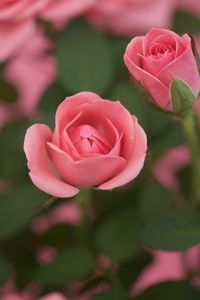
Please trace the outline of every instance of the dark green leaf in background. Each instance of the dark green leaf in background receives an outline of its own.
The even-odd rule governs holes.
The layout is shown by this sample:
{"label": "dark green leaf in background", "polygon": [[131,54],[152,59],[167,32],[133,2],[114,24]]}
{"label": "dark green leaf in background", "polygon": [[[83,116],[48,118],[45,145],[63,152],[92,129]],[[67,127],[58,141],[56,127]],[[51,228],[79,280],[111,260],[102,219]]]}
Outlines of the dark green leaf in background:
{"label": "dark green leaf in background", "polygon": [[41,110],[46,112],[53,111],[55,115],[55,113],[58,106],[68,95],[66,91],[64,89],[59,82],[56,81],[45,91],[41,99],[39,104],[39,108],[41,108]]}
{"label": "dark green leaf in background", "polygon": [[173,209],[173,205],[172,198],[171,194],[166,190],[159,184],[155,182],[150,182],[145,186],[145,190],[141,191],[139,202],[138,200],[139,211],[144,222],[147,223],[153,220],[157,217],[167,212],[168,211]]}
{"label": "dark green leaf in background", "polygon": [[139,275],[143,272],[143,270],[146,266],[152,262],[152,258],[150,254],[147,252],[142,252],[142,250],[139,254],[132,259],[132,258],[125,263],[120,265],[119,270],[119,277],[124,287],[128,290],[133,284],[137,279]]}
{"label": "dark green leaf in background", "polygon": [[30,124],[27,120],[22,120],[20,121],[12,122],[1,129],[0,134],[0,147],[1,151],[0,160],[0,177],[13,183],[17,183],[23,181],[27,176],[27,171],[26,160],[25,155],[23,149],[23,144],[25,133],[27,129]]}
{"label": "dark green leaf in background", "polygon": [[74,21],[60,36],[57,43],[56,55],[58,67],[59,77],[64,87],[72,93],[75,93],[81,91],[93,91],[101,94],[107,89],[112,82],[114,74],[114,62],[110,45],[109,43],[103,35],[93,30],[90,26],[83,22],[79,21]]}
{"label": "dark green leaf in background", "polygon": [[141,295],[133,299],[136,300],[199,300],[200,298],[200,291],[198,290],[194,287],[185,282],[164,282],[146,289]]}
{"label": "dark green leaf in background", "polygon": [[0,287],[4,286],[4,285],[7,281],[9,276],[8,269],[8,265],[6,261],[3,256],[0,255]]}
{"label": "dark green leaf in background", "polygon": [[95,262],[93,257],[90,251],[85,248],[77,247],[68,247],[60,253],[58,255],[52,262],[42,267],[37,271],[35,275],[35,279],[44,284],[50,286],[61,286],[69,282],[78,280],[85,276],[86,276],[93,272],[95,267]]}
{"label": "dark green leaf in background", "polygon": [[20,231],[24,227],[25,227],[35,213],[34,209],[37,205],[41,203],[45,195],[38,190],[32,185],[27,185],[17,189],[9,193],[5,197],[1,197],[0,206],[0,241],[11,236]]}
{"label": "dark green leaf in background", "polygon": [[17,101],[17,91],[15,87],[8,81],[0,75],[0,97],[1,101],[3,101],[7,103],[11,104]]}
{"label": "dark green leaf in background", "polygon": [[200,242],[200,215],[198,212],[190,210],[173,210],[157,218],[145,226],[140,235],[141,240],[148,246],[157,249],[165,250],[170,251],[183,251],[192,246]]}
{"label": "dark green leaf in background", "polygon": [[177,11],[174,19],[173,30],[179,34],[189,33],[192,34],[196,34],[200,33],[200,20],[192,14],[188,12],[184,11]]}
{"label": "dark green leaf in background", "polygon": [[139,241],[137,238],[138,231],[140,227],[140,222],[137,216],[134,212],[130,211],[126,211],[124,212],[120,212],[114,215],[109,217],[98,227],[95,238],[98,249],[104,254],[108,255],[112,260],[116,261],[121,262],[125,261],[131,257],[132,257],[138,253],[140,246]]}
{"label": "dark green leaf in background", "polygon": [[126,300],[130,299],[128,297],[123,290],[124,289],[116,288],[112,288],[112,289],[98,294],[93,297],[92,299],[95,300]]}

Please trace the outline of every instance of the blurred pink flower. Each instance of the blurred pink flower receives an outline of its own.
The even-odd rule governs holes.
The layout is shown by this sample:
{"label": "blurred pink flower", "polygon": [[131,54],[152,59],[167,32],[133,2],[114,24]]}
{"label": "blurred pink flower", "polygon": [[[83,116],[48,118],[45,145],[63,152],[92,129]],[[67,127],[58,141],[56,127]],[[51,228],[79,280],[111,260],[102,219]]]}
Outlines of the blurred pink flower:
{"label": "blurred pink flower", "polygon": [[43,246],[39,246],[41,247],[37,250],[36,257],[38,264],[42,265],[45,264],[49,263],[53,260],[57,253],[55,248],[51,246],[47,245]]}
{"label": "blurred pink flower", "polygon": [[48,230],[48,229],[57,224],[70,224],[75,225],[79,224],[81,218],[80,211],[78,206],[76,202],[72,202],[70,203],[65,203],[61,204],[57,207],[45,215],[44,216],[40,216],[33,220],[32,225],[32,229],[35,233],[40,234],[42,234]]}
{"label": "blurred pink flower", "polygon": [[50,41],[45,37],[38,28],[37,31],[29,37],[28,42],[25,47],[23,47],[13,59],[9,61],[5,68],[4,73],[5,78],[13,84],[17,90],[18,94],[18,98],[15,104],[7,104],[2,101],[0,104],[0,128],[8,122],[21,116],[26,116],[31,117],[37,113],[37,105],[43,93],[56,78],[56,69],[55,62],[52,56],[49,52],[52,48]]}
{"label": "blurred pink flower", "polygon": [[181,252],[171,252],[153,251],[154,258],[152,263],[146,267],[135,284],[133,285],[132,289],[131,294],[135,295],[141,292],[145,289],[153,285],[166,281],[176,281],[185,279],[187,272],[195,274],[191,282],[200,288],[200,277],[196,279],[195,273],[200,270],[200,243],[186,251],[182,254]]}
{"label": "blurred pink flower", "polygon": [[199,18],[200,16],[200,1],[196,0],[177,0],[178,6],[178,8],[186,11],[198,16]]}
{"label": "blurred pink flower", "polygon": [[175,7],[175,4],[173,0],[106,0],[100,0],[95,2],[96,3],[86,15],[86,17],[92,24],[101,29],[109,32],[116,35],[128,36],[132,36],[138,33],[144,33],[153,27],[169,27],[171,23]]}
{"label": "blurred pink flower", "polygon": [[52,292],[54,293],[49,294],[38,299],[36,300],[66,300],[68,299],[61,294],[56,292]]}
{"label": "blurred pink flower", "polygon": [[152,170],[153,174],[158,181],[165,187],[173,192],[177,192],[179,189],[179,182],[177,176],[178,171],[179,171],[186,166],[189,165],[191,160],[189,151],[187,147],[185,146],[178,146],[180,147],[175,147],[168,150],[155,163]]}
{"label": "blurred pink flower", "polygon": [[19,95],[17,103],[12,107],[13,115],[17,114],[30,116],[34,114],[36,110],[37,105],[43,93],[47,88],[54,80],[56,76],[56,69],[54,60],[52,56],[49,52],[52,48],[50,41],[45,37],[39,29],[35,33],[30,36],[25,47],[21,48],[21,51],[7,64],[5,72],[5,77],[17,88]]}
{"label": "blurred pink flower", "polygon": [[0,62],[5,60],[17,51],[18,49],[34,31],[35,29],[34,17],[37,15],[46,4],[48,0],[37,1],[33,0],[14,0],[16,1],[8,0],[1,0],[0,7],[0,42],[1,46],[0,51]]}
{"label": "blurred pink flower", "polygon": [[52,22],[57,29],[61,29],[70,21],[74,18],[84,13],[94,4],[96,0],[50,0],[47,6],[45,6],[41,14],[41,18],[45,19],[44,20]]}

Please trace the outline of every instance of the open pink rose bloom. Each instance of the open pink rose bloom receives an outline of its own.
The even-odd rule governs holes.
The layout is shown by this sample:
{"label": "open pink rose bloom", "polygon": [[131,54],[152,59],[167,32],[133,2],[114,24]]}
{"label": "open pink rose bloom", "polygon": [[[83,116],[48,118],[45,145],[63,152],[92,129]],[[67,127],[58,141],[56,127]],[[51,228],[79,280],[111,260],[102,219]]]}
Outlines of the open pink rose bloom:
{"label": "open pink rose bloom", "polygon": [[102,99],[95,94],[87,92],[82,92],[66,99],[58,108],[56,114],[56,126],[53,132],[45,125],[41,124],[37,124],[30,127],[27,131],[24,144],[24,148],[28,162],[29,174],[34,184],[45,192],[57,197],[71,197],[75,195],[79,192],[79,187],[97,187],[103,190],[109,190],[126,184],[136,177],[142,168],[144,162],[146,151],[146,136],[143,130],[139,125],[136,118],[131,116],[129,112],[118,102],[113,102]]}

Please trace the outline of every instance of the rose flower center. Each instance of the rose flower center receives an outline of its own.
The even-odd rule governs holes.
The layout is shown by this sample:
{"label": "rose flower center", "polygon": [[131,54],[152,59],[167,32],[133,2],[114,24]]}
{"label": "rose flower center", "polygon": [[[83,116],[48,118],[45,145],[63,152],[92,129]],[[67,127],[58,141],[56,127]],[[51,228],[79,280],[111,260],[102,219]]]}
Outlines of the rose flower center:
{"label": "rose flower center", "polygon": [[99,154],[107,154],[111,149],[110,145],[107,142],[100,132],[95,128],[90,125],[86,124],[76,127],[72,128],[69,133],[69,136],[74,146],[80,154],[84,155]]}

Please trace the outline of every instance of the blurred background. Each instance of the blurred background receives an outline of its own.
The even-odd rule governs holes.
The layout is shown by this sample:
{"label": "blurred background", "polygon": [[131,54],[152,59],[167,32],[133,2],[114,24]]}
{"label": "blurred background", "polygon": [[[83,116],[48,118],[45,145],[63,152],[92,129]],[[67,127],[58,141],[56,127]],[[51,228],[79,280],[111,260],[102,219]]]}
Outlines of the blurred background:
{"label": "blurred background", "polygon": [[[200,299],[200,246],[197,245],[184,253],[185,261],[179,252],[152,251],[146,248],[137,236],[150,221],[173,209],[173,202],[178,200],[181,187],[187,199],[191,188],[186,179],[189,173],[190,158],[180,127],[166,114],[156,112],[145,106],[133,85],[123,62],[123,54],[128,43],[133,36],[144,34],[153,27],[170,28],[179,34],[190,33],[194,37],[200,52],[200,2],[195,0],[67,0],[14,1],[2,0],[0,4],[0,167],[0,300],[32,300],[36,299],[53,300],[88,300],[92,299],[101,300],[145,299],[195,300]],[[86,245],[82,238],[80,210],[76,199],[59,199],[46,209],[40,207],[49,197],[35,188],[30,180],[23,150],[23,142],[26,129],[32,124],[38,122],[48,124],[53,130],[55,110],[65,97],[84,90],[96,92],[106,99],[119,100],[130,112],[138,117],[139,122],[147,132],[149,149],[144,169],[140,175],[132,184],[112,192],[92,191],[92,202],[89,232],[90,243]],[[200,113],[199,99],[195,110]],[[188,269],[190,276],[185,276]]]}

